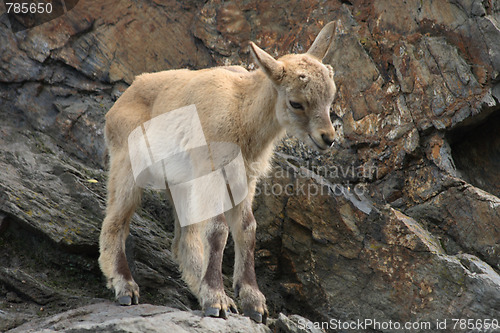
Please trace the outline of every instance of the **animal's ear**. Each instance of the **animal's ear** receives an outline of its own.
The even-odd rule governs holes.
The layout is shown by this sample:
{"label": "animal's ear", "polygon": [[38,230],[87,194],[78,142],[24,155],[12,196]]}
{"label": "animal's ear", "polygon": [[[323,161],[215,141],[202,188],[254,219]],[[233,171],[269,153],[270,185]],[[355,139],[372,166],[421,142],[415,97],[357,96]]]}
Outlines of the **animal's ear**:
{"label": "animal's ear", "polygon": [[321,61],[325,56],[333,40],[336,28],[336,22],[332,21],[323,27],[313,43],[307,52],[307,54],[311,55],[315,57]]}
{"label": "animal's ear", "polygon": [[283,64],[279,61],[275,60],[272,56],[267,53],[252,42],[250,42],[250,47],[251,53],[259,67],[263,70],[270,79],[277,83],[278,83],[282,80],[284,73],[284,68]]}

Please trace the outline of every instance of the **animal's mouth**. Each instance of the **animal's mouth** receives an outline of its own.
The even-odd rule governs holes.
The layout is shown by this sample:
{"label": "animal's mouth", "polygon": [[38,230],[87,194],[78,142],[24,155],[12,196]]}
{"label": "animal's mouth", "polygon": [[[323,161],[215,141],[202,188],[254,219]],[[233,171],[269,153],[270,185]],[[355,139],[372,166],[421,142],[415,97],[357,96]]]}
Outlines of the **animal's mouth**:
{"label": "animal's mouth", "polygon": [[326,150],[327,149],[323,147],[317,143],[311,135],[312,134],[308,134],[308,136],[310,139],[319,150],[322,151]]}

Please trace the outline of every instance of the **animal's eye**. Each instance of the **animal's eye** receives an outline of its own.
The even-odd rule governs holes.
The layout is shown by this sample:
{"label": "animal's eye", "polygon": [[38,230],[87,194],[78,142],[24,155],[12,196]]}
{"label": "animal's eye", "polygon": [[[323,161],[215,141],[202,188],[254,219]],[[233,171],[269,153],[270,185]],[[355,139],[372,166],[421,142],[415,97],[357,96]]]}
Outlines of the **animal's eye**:
{"label": "animal's eye", "polygon": [[302,104],[297,102],[289,101],[291,107],[295,109],[301,110],[305,109],[304,108]]}

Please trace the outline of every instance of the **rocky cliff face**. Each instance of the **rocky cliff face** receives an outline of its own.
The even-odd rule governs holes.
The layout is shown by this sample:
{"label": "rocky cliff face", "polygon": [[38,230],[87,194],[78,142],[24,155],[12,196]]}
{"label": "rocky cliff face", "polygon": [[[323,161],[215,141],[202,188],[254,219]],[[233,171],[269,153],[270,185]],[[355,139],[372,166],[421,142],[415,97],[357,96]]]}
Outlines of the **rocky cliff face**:
{"label": "rocky cliff face", "polygon": [[[261,182],[254,208],[259,227],[256,266],[261,288],[267,297],[276,332],[298,331],[299,319],[278,314],[298,314],[314,321],[374,319],[380,322],[430,322],[453,318],[500,319],[500,29],[500,2],[467,0],[441,1],[276,1],[182,2],[81,1],[63,16],[36,27],[14,33],[5,14],[0,19],[0,144],[0,330],[81,329],[52,323],[79,316],[95,331],[94,321],[105,321],[102,331],[118,329],[109,322],[88,314],[110,311],[111,318],[117,310],[101,304],[103,298],[113,297],[105,288],[96,260],[98,235],[105,205],[106,153],[103,141],[104,114],[138,73],[184,67],[199,68],[232,63],[252,67],[246,47],[251,39],[275,56],[305,51],[323,24],[338,20],[337,35],[325,61],[333,66],[339,91],[331,115],[340,135],[332,151],[321,156],[290,137],[278,145],[272,174]],[[133,218],[128,257],[145,302],[184,310],[198,308],[171,260],[172,218],[163,193],[147,192],[141,209]],[[127,320],[161,332],[162,322],[174,320],[183,329],[200,322],[196,315],[167,308],[127,308]],[[25,322],[85,305],[87,310],[35,321],[39,325],[18,327]],[[230,287],[232,248],[228,244],[224,272]],[[244,323],[236,318],[220,330],[235,331]],[[255,331],[267,331],[264,327],[255,326]],[[449,320],[447,330],[454,331]]]}

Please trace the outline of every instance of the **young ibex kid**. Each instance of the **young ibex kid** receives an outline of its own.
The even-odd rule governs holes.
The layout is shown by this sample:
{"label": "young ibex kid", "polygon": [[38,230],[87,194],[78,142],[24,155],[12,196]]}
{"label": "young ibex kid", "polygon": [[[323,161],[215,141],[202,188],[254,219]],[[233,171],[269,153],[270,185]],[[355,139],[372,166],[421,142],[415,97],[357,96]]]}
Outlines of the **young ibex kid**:
{"label": "young ibex kid", "polygon": [[129,233],[129,223],[140,200],[141,190],[134,181],[128,149],[128,135],[137,127],[160,114],[192,104],[196,106],[207,142],[219,141],[235,143],[240,147],[246,170],[248,194],[245,200],[228,211],[201,223],[181,227],[177,219],[175,223],[175,234],[172,252],[179,265],[183,278],[191,290],[198,298],[205,315],[227,318],[227,311],[237,312],[235,302],[225,294],[221,269],[223,252],[230,231],[234,240],[235,256],[233,287],[244,314],[259,322],[265,322],[267,315],[265,297],[259,290],[254,269],[254,256],[256,223],[251,209],[257,180],[267,173],[275,143],[286,131],[321,151],[327,150],[334,141],[335,131],[331,123],[329,111],[336,92],[332,67],[321,63],[333,39],[335,25],[332,21],[322,29],[307,53],[286,55],[277,60],[251,42],[250,50],[259,69],[248,73],[243,67],[220,67],[194,71],[183,69],[140,75],[117,101],[107,114],[105,131],[110,157],[107,210],[100,237],[100,266],[119,303],[123,305],[139,304],[139,288],[131,275],[125,254],[125,241]]}

